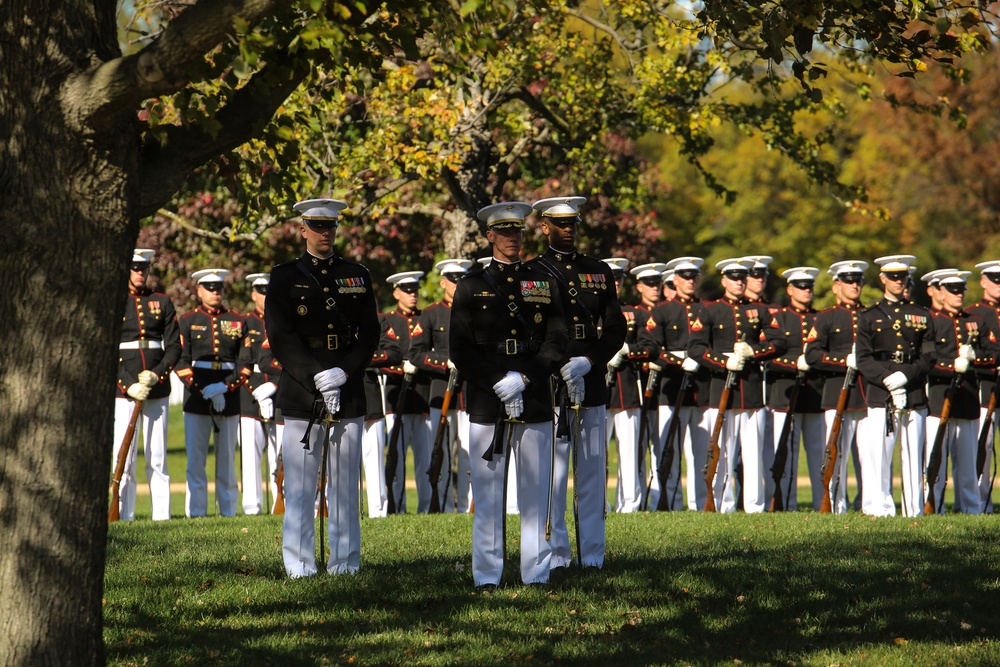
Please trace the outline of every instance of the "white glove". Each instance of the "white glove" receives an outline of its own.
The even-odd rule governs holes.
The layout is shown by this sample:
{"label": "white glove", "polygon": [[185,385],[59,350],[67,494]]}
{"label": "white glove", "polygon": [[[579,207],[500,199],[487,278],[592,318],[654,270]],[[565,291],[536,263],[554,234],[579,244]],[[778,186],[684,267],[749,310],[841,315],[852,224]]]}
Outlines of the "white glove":
{"label": "white glove", "polygon": [[796,364],[797,369],[802,372],[806,372],[810,370],[810,366],[806,360],[804,354],[800,354],[797,359]]}
{"label": "white glove", "polygon": [[202,388],[201,392],[203,397],[207,400],[211,400],[216,397],[225,394],[228,390],[228,386],[222,382],[215,382],[217,383],[210,384]]}
{"label": "white glove", "polygon": [[456,369],[456,367],[451,359],[448,359],[446,363],[448,370],[452,370]]}
{"label": "white glove", "polygon": [[339,366],[316,373],[313,378],[316,389],[322,393],[329,389],[340,388],[347,380],[347,375]]}
{"label": "white glove", "polygon": [[727,370],[737,372],[742,371],[745,365],[745,358],[734,352],[734,353],[728,355],[726,365]]}
{"label": "white glove", "polygon": [[505,403],[521,393],[525,390],[526,386],[520,373],[515,371],[508,371],[502,379],[493,385],[493,389],[499,399]]}
{"label": "white glove", "polygon": [[845,363],[847,367],[851,369],[857,371],[857,366],[856,355],[853,351],[847,355],[845,359]]}
{"label": "white glove", "polygon": [[616,369],[620,366],[624,359],[621,354],[616,354],[608,363],[609,368]]}
{"label": "white glove", "polygon": [[518,393],[509,400],[504,403],[507,416],[511,419],[517,419],[523,413],[524,403],[522,395]]}
{"label": "white glove", "polygon": [[258,403],[260,415],[263,420],[269,420],[273,419],[274,411],[273,399],[269,398],[258,399]]}
{"label": "white glove", "polygon": [[647,367],[651,370],[654,370],[658,372],[662,371],[662,366],[658,364],[653,362],[649,362]]}
{"label": "white glove", "polygon": [[266,382],[256,388],[252,392],[253,397],[258,403],[266,399],[273,397],[277,389],[276,385],[272,382]]}
{"label": "white glove", "polygon": [[626,342],[619,351],[618,354],[626,358],[628,357],[629,353],[629,344]]}
{"label": "white glove", "polygon": [[734,344],[733,354],[741,357],[745,359],[750,358],[754,356],[753,348],[748,343],[741,341]]}
{"label": "white glove", "polygon": [[694,373],[698,371],[701,365],[694,359],[689,357],[685,357],[681,365],[683,371],[691,373]]}
{"label": "white glove", "polygon": [[408,360],[404,360],[402,366],[404,374],[412,374],[417,371],[417,367],[413,363]]}
{"label": "white glove", "polygon": [[159,378],[157,374],[148,370],[143,370],[138,375],[138,382],[143,384],[148,387],[153,387],[159,382]]}
{"label": "white glove", "polygon": [[580,380],[567,382],[567,389],[569,401],[572,405],[578,405],[582,403],[585,397],[585,384],[582,378],[578,379]]}
{"label": "white glove", "polygon": [[340,388],[332,388],[321,392],[323,397],[324,403],[329,414],[332,415],[340,411],[340,404],[341,392]]}
{"label": "white glove", "polygon": [[578,378],[580,379],[590,371],[592,366],[590,360],[581,356],[571,357],[559,370],[564,381],[571,382],[572,378]]}
{"label": "white glove", "polygon": [[904,373],[900,371],[896,371],[887,376],[883,381],[883,383],[886,389],[891,392],[895,390],[903,388],[907,383],[907,379]]}
{"label": "white glove", "polygon": [[972,346],[968,344],[964,344],[958,347],[958,355],[963,358],[970,362],[974,362],[976,358],[976,353]]}
{"label": "white glove", "polygon": [[137,401],[142,401],[147,398],[151,391],[150,387],[139,382],[129,385],[126,391],[127,395]]}
{"label": "white glove", "polygon": [[954,361],[954,366],[956,373],[963,374],[967,372],[969,368],[970,363],[968,359],[962,356],[958,356]]}
{"label": "white glove", "polygon": [[906,390],[901,388],[892,391],[890,393],[895,409],[900,410],[905,409],[906,405]]}
{"label": "white glove", "polygon": [[225,394],[219,394],[214,396],[210,399],[213,410],[217,413],[221,413],[225,409],[226,403]]}

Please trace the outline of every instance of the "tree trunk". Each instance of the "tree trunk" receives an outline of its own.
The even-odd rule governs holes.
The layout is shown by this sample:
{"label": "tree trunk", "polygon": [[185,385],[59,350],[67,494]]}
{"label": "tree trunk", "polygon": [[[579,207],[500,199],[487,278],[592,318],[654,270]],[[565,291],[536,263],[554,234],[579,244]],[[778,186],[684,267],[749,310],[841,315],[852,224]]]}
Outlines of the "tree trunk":
{"label": "tree trunk", "polygon": [[123,313],[127,261],[139,229],[131,214],[136,188],[130,186],[130,175],[136,173],[138,138],[134,120],[128,115],[105,124],[100,132],[81,126],[64,86],[66,79],[100,61],[116,56],[113,3],[63,3],[45,0],[7,0],[0,29],[0,229],[4,231],[0,247],[0,320],[4,342],[0,353],[0,573],[0,665],[103,665],[102,601],[118,334]]}

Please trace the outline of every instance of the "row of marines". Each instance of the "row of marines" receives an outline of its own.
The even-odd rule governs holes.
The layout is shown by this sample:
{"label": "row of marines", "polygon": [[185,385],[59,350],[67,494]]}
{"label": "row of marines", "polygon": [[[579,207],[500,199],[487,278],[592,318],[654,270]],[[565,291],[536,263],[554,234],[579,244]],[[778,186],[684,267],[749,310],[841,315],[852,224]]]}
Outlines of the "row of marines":
{"label": "row of marines", "polygon": [[[685,463],[688,508],[761,512],[775,495],[773,477],[784,481],[789,510],[794,508],[799,439],[806,453],[816,508],[825,492],[820,476],[828,428],[842,387],[849,389],[830,500],[836,512],[846,512],[846,457],[853,449],[860,459],[862,511],[874,515],[894,514],[890,464],[895,443],[902,449],[903,514],[923,511],[923,472],[947,391],[952,403],[946,442],[956,487],[956,508],[969,513],[983,511],[990,483],[975,467],[981,391],[985,406],[996,380],[1000,261],[980,263],[985,299],[967,312],[961,306],[968,273],[952,269],[924,275],[935,306],[932,312],[908,302],[916,257],[899,255],[877,259],[885,297],[869,309],[859,304],[866,262],[840,261],[829,267],[839,305],[818,314],[812,307],[816,267],[785,270],[789,306],[760,303],[770,257],[735,258],[718,262],[724,296],[706,303],[696,297],[704,261],[693,256],[634,268],[641,304],[622,307],[618,299],[628,261],[615,258],[600,261],[576,252],[582,196],[490,205],[480,212],[492,254],[476,268],[466,259],[438,263],[445,299],[421,311],[415,306],[421,271],[390,276],[397,309],[378,316],[370,278],[365,268],[332,253],[339,213],[347,204],[333,199],[299,202],[306,252],[300,259],[253,276],[255,313],[241,318],[220,305],[225,270],[196,271],[200,307],[176,320],[168,299],[145,288],[151,251],[136,251],[130,275],[130,303],[123,327],[116,442],[133,410],[141,412],[154,519],[169,518],[169,483],[165,462],[166,399],[171,368],[185,383],[185,438],[188,455],[186,515],[207,513],[206,453],[210,434],[215,432],[217,500],[220,514],[234,515],[237,503],[234,452],[238,431],[243,444],[243,512],[256,513],[269,504],[260,499],[261,452],[267,450],[268,470],[286,472],[281,489],[270,478],[269,495],[286,497],[283,550],[286,572],[293,577],[315,574],[313,522],[317,476],[325,450],[330,542],[329,572],[354,572],[360,567],[359,474],[363,458],[371,516],[406,510],[402,469],[407,444],[413,448],[419,511],[474,508],[473,573],[476,586],[494,587],[502,577],[505,516],[514,499],[521,516],[521,576],[524,583],[545,583],[551,571],[574,562],[565,517],[571,463],[577,563],[587,568],[603,566],[607,447],[614,432],[619,452],[617,511],[651,508],[681,509],[681,460]],[[520,261],[526,217],[537,210],[550,249],[530,262]],[[729,389],[711,494],[701,473],[709,458],[709,442],[727,382]],[[445,429],[449,462],[433,489],[429,474],[436,424]],[[783,474],[767,475],[775,454],[774,433],[786,430],[791,444]],[[662,489],[657,471],[671,430],[674,452]],[[123,484],[123,518],[134,514],[134,473]],[[393,434],[397,466],[382,473],[386,434]],[[449,415],[443,397],[457,375],[463,379]],[[645,439],[652,440],[649,472],[643,472]],[[795,393],[790,429],[782,429]],[[861,381],[849,386],[843,379],[857,371]]]}

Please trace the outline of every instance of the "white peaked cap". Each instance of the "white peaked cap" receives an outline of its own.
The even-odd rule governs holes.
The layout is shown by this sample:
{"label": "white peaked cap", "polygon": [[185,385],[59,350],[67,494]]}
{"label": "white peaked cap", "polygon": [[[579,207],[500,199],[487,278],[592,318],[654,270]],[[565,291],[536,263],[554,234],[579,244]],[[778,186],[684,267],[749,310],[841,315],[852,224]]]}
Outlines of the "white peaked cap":
{"label": "white peaked cap", "polygon": [[979,263],[974,266],[977,269],[982,273],[1000,273],[1000,260],[992,260]]}
{"label": "white peaked cap", "polygon": [[602,260],[610,266],[615,273],[623,273],[628,266],[630,262],[627,258],[615,257],[611,258],[607,258]]}
{"label": "white peaked cap", "polygon": [[696,270],[700,271],[705,262],[704,259],[699,257],[686,256],[672,259],[666,263],[666,270],[680,271],[685,270]]}
{"label": "white peaked cap", "polygon": [[937,269],[924,274],[924,275],[919,279],[932,285],[939,283],[942,276],[951,271],[956,271],[958,270],[949,268],[947,269]]}
{"label": "white peaked cap", "polygon": [[740,258],[731,258],[722,260],[716,263],[715,268],[723,273],[734,270],[749,270],[754,264],[753,260],[745,257]]}
{"label": "white peaked cap", "polygon": [[391,275],[387,279],[387,283],[388,283],[394,286],[398,286],[410,283],[419,283],[420,278],[424,276],[424,272],[420,271],[411,271],[407,272],[402,272]]}
{"label": "white peaked cap", "polygon": [[138,262],[151,263],[156,251],[149,249],[136,249],[133,251],[132,262]]}
{"label": "white peaked cap", "polygon": [[300,213],[302,218],[306,220],[337,220],[339,217],[339,212],[349,206],[345,201],[333,199],[312,199],[298,202],[293,205],[294,210]]}
{"label": "white peaked cap", "polygon": [[531,205],[525,202],[517,201],[513,202],[501,202],[481,208],[477,213],[477,217],[487,224],[487,228],[525,228],[524,220],[532,211]]}
{"label": "white peaked cap", "polygon": [[796,280],[810,280],[814,281],[821,270],[814,267],[793,267],[782,272],[781,276],[789,282]]}
{"label": "white peaked cap", "polygon": [[542,199],[537,201],[532,204],[533,209],[546,217],[558,218],[579,216],[579,207],[586,203],[587,198],[580,196],[570,196],[568,197],[558,197]]}
{"label": "white peaked cap", "polygon": [[857,273],[862,273],[870,266],[867,262],[859,260],[845,260],[832,263],[828,270],[828,274],[835,277],[842,274]]}
{"label": "white peaked cap", "polygon": [[950,283],[959,283],[964,284],[971,275],[971,271],[964,271],[953,268],[943,269],[938,271],[938,280],[942,285]]}
{"label": "white peaked cap", "polygon": [[755,269],[766,269],[773,260],[773,257],[764,255],[752,255],[750,256],[746,256],[742,259],[751,260],[754,263],[748,268]]}
{"label": "white peaked cap", "polygon": [[486,267],[492,262],[493,258],[491,255],[486,257],[481,257],[476,260],[481,266]]}
{"label": "white peaked cap", "polygon": [[675,276],[676,271],[667,269],[662,274],[662,282],[665,283],[672,282]]}
{"label": "white peaked cap", "polygon": [[247,276],[246,280],[251,283],[252,286],[265,285],[269,285],[269,273],[255,273]]}
{"label": "white peaked cap", "polygon": [[874,260],[875,264],[879,266],[881,271],[884,272],[910,271],[911,266],[917,259],[915,255],[890,255],[881,257]]}
{"label": "white peaked cap", "polygon": [[662,274],[666,267],[666,263],[657,262],[655,263],[649,263],[640,265],[635,267],[630,270],[630,274],[634,276],[638,281],[646,278],[651,278],[662,279]]}
{"label": "white peaked cap", "polygon": [[464,259],[446,259],[436,263],[435,268],[441,275],[459,273],[466,273],[470,267],[474,264],[472,260]]}
{"label": "white peaked cap", "polygon": [[192,278],[198,283],[206,283],[223,282],[225,278],[231,274],[231,271],[223,269],[205,269],[192,273]]}

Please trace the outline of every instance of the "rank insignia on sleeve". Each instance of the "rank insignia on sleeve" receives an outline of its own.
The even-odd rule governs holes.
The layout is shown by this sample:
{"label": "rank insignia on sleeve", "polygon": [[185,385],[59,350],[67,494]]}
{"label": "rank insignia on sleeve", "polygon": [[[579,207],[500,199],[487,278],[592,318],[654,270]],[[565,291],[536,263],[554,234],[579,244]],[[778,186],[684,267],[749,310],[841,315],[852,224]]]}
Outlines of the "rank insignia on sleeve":
{"label": "rank insignia on sleeve", "polygon": [[411,337],[421,335],[423,332],[423,330],[420,323],[418,321],[415,326],[411,329],[410,334],[411,332]]}
{"label": "rank insignia on sleeve", "polygon": [[244,347],[249,348],[251,347],[251,341],[250,337],[245,337],[244,340]]}
{"label": "rank insignia on sleeve", "polygon": [[697,318],[692,322],[690,327],[691,331],[700,331],[703,329],[703,325],[700,320],[700,318]]}
{"label": "rank insignia on sleeve", "polygon": [[654,318],[649,317],[646,322],[645,327],[648,332],[654,331],[657,327],[656,323]]}
{"label": "rank insignia on sleeve", "polygon": [[818,335],[816,328],[812,327],[809,331],[806,338],[806,342],[812,342],[817,339]]}

